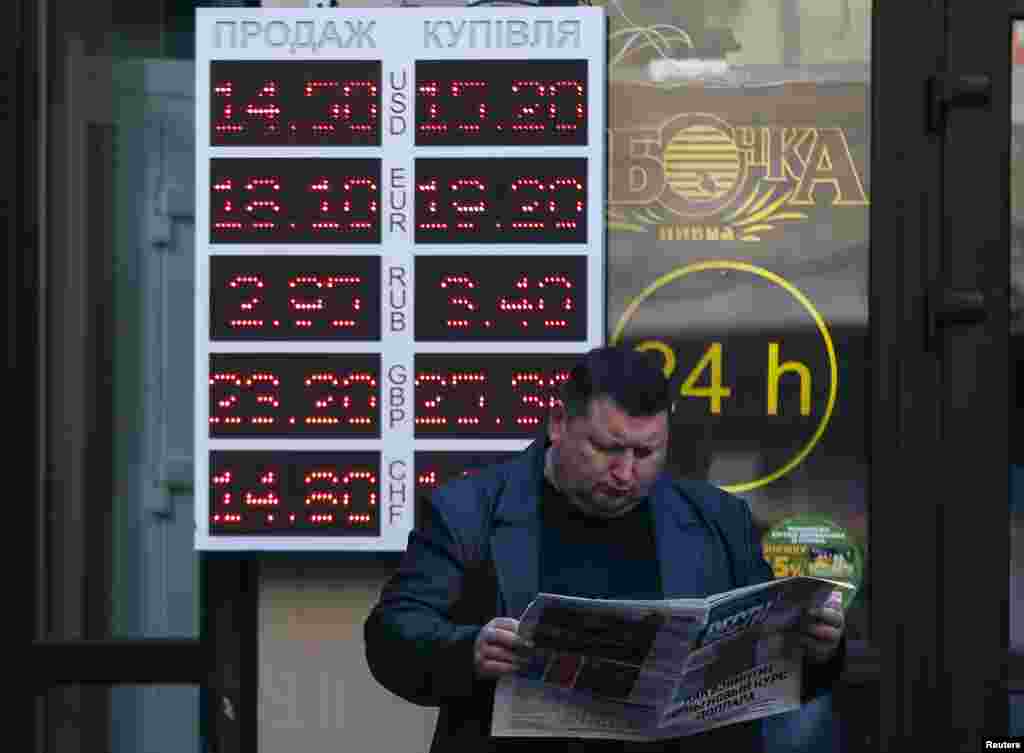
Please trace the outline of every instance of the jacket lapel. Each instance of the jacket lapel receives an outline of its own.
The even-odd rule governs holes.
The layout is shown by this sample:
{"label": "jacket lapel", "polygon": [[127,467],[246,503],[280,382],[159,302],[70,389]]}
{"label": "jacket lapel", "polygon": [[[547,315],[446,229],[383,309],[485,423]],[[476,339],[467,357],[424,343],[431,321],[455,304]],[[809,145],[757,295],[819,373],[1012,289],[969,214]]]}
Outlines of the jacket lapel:
{"label": "jacket lapel", "polygon": [[535,597],[539,589],[539,574],[538,569],[539,551],[537,531],[525,525],[500,525],[495,530],[492,540],[498,586],[498,598],[497,611],[499,615],[519,619],[531,600]]}
{"label": "jacket lapel", "polygon": [[651,499],[658,560],[659,558],[663,594],[665,598],[689,598],[703,596],[713,592],[707,589],[713,585],[707,577],[718,574],[709,570],[709,550],[707,532],[689,500],[675,489],[672,481],[664,475],[651,490]]}
{"label": "jacket lapel", "polygon": [[537,440],[525,451],[528,459],[526,472],[510,479],[506,488],[498,497],[494,514],[494,525],[490,543],[498,585],[497,614],[518,619],[539,590],[540,503],[539,492],[543,476],[545,440]]}

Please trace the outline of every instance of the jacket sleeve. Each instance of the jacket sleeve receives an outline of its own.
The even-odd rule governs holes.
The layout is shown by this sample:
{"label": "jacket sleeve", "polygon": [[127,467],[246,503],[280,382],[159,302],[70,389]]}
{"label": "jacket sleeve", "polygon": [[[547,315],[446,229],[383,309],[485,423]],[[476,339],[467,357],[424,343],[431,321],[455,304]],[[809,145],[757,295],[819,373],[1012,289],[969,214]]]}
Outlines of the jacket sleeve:
{"label": "jacket sleeve", "polygon": [[420,524],[411,534],[399,568],[384,586],[378,601],[364,624],[365,653],[371,673],[387,690],[419,706],[440,706],[446,698],[472,696],[481,686],[473,671],[473,645],[482,625],[456,624],[452,611],[465,590],[467,571],[465,549],[450,521],[450,505],[469,489],[459,484],[454,489],[438,490],[428,504],[423,505]]}

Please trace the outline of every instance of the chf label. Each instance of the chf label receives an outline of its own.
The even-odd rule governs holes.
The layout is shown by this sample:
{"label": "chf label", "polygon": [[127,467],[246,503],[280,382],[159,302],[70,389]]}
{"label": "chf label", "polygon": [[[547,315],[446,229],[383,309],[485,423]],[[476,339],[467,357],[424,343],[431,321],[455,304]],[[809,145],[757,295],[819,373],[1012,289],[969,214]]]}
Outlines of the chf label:
{"label": "chf label", "polygon": [[388,520],[390,524],[402,519],[405,513],[407,498],[407,463],[402,460],[394,460],[389,463],[388,468],[387,494]]}

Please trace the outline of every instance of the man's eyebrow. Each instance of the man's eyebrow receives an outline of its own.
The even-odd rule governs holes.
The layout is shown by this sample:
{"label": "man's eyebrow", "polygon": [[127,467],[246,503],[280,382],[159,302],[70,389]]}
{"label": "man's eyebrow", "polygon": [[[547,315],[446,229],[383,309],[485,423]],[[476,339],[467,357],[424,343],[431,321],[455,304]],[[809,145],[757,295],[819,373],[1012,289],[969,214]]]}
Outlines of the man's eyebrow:
{"label": "man's eyebrow", "polygon": [[655,437],[648,440],[636,442],[628,443],[615,438],[605,439],[607,438],[591,435],[591,441],[601,445],[617,448],[622,448],[631,447],[635,449],[654,449],[664,443],[664,438]]}

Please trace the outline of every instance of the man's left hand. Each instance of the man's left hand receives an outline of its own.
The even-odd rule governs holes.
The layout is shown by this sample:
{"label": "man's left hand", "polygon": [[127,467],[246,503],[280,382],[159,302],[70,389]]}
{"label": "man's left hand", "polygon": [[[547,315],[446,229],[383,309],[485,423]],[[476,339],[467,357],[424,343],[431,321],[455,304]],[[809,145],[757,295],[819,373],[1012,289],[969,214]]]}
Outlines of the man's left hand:
{"label": "man's left hand", "polygon": [[817,664],[825,663],[833,657],[839,645],[845,625],[844,615],[841,606],[841,593],[834,592],[824,607],[808,610],[803,623],[801,633],[801,640],[806,649],[808,661]]}

